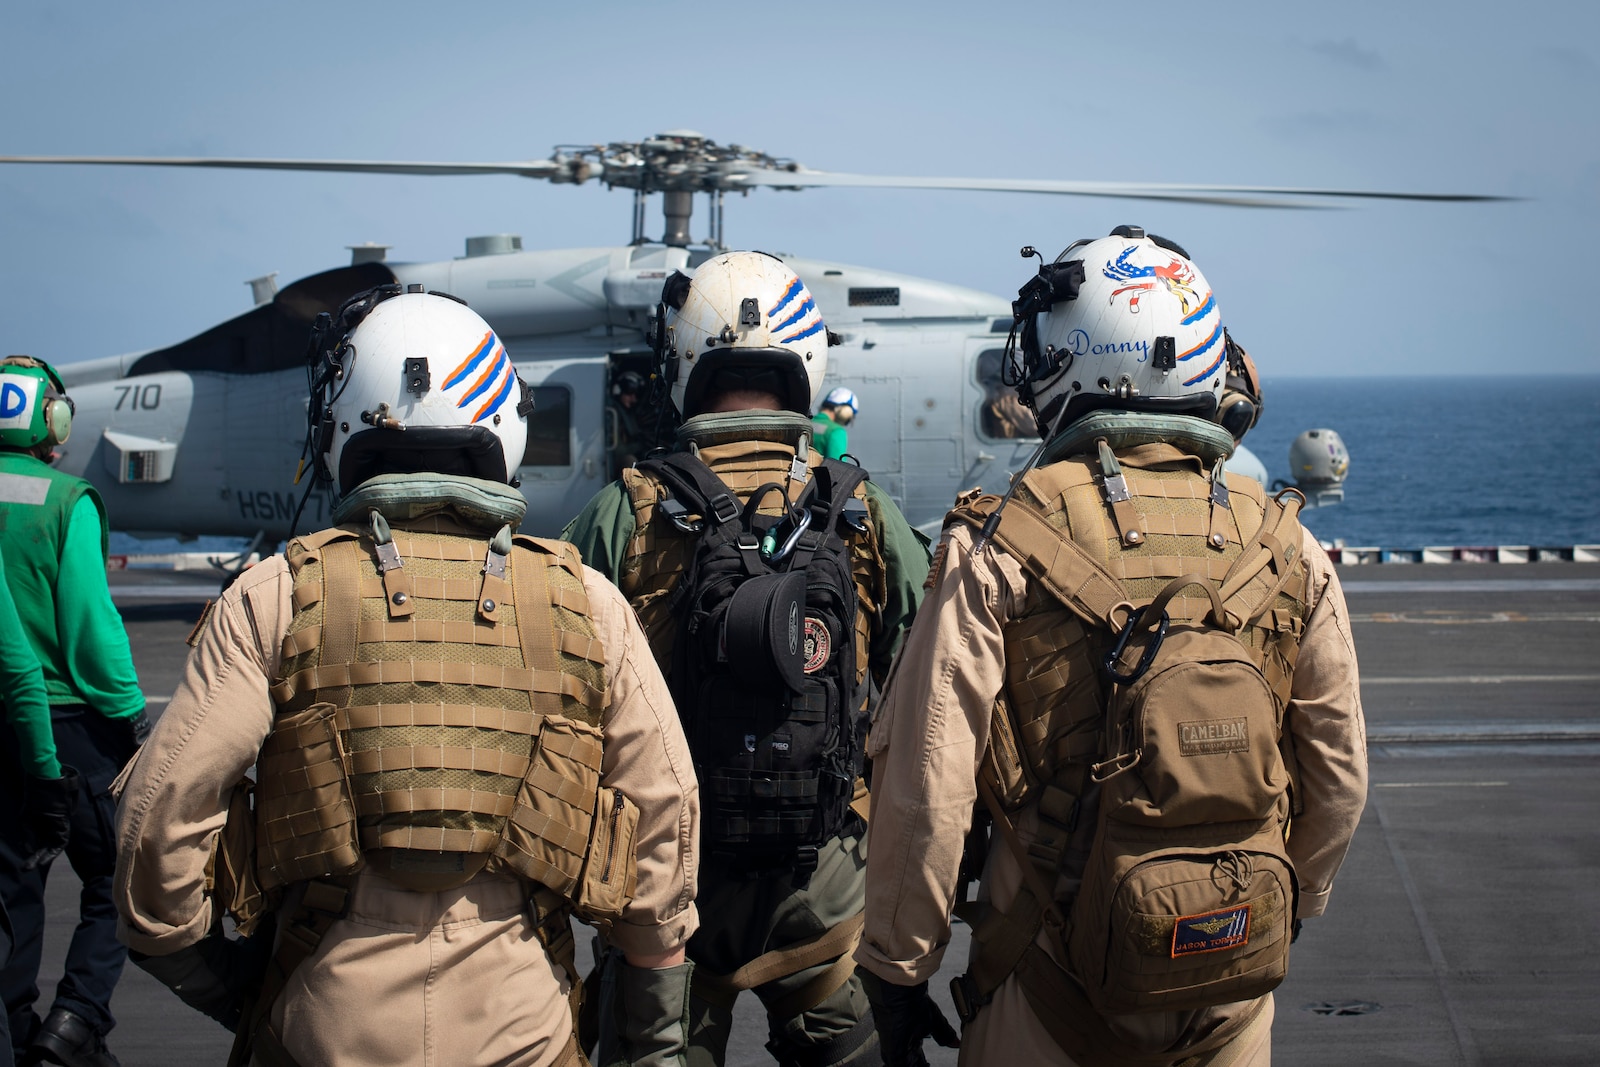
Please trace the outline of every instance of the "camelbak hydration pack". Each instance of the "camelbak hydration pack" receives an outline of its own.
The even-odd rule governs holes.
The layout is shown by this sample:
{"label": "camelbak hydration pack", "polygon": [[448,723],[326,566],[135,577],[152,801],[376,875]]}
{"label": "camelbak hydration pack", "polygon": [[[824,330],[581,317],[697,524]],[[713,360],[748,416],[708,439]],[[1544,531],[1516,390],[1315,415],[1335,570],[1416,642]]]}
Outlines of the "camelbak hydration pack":
{"label": "camelbak hydration pack", "polygon": [[779,515],[761,514],[761,504],[776,495],[786,501],[784,483],[774,481],[755,489],[744,504],[704,462],[687,452],[643,461],[637,467],[659,479],[669,494],[659,507],[666,520],[691,537],[689,559],[668,604],[678,627],[668,680],[695,760],[703,804],[703,848],[712,859],[754,869],[792,868],[801,875],[815,868],[818,846],[843,829],[862,761],[865,718],[856,660],[857,591],[851,568],[849,537],[867,531],[868,511],[854,491],[867,475],[856,467],[827,459],[817,466],[796,501]]}

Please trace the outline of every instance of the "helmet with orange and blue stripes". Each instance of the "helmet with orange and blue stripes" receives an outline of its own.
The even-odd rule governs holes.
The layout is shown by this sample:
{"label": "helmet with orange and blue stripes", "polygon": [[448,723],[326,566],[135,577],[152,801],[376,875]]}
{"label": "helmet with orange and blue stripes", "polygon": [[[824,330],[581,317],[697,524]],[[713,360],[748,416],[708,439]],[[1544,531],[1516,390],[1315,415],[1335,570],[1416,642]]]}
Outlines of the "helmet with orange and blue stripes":
{"label": "helmet with orange and blue stripes", "polygon": [[318,444],[322,467],[342,496],[375,474],[422,472],[467,476],[503,483],[511,482],[523,458],[527,435],[528,394],[503,343],[491,327],[460,300],[436,293],[375,291],[356,299],[370,300],[353,329],[332,345],[324,356],[331,369]]}

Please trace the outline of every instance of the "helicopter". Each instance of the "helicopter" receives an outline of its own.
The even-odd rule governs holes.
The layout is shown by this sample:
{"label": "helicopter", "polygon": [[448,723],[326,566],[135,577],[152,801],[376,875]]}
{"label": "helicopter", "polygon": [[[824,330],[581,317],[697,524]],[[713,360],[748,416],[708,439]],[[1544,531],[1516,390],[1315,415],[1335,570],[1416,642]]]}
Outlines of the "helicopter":
{"label": "helicopter", "polygon": [[[169,347],[60,366],[76,407],[73,436],[58,451],[57,466],[96,485],[118,530],[139,535],[228,535],[269,543],[328,522],[332,498],[299,482],[307,427],[306,345],[313,320],[357,293],[382,283],[446,292],[464,300],[494,327],[533,393],[527,448],[518,474],[532,534],[553,534],[616,474],[626,448],[623,415],[611,399],[625,374],[651,379],[657,367],[646,333],[666,278],[724,251],[724,197],[763,188],[864,187],[1019,192],[1268,208],[1311,207],[1321,197],[1483,202],[1501,197],[1329,189],[885,176],[820,171],[740,145],[719,145],[697,132],[676,129],[643,141],[557,147],[549,159],[498,163],[395,162],[230,158],[0,156],[0,164],[164,166],[420,175],[508,174],[574,186],[590,180],[633,192],[632,239],[624,246],[526,251],[513,233],[468,237],[463,257],[432,263],[390,262],[383,244],[352,245],[350,263],[277,287],[275,274],[252,280],[255,308]],[[1034,427],[1002,384],[1002,363],[1013,320],[1010,300],[983,292],[874,268],[779,254],[807,284],[840,344],[832,350],[825,388],[849,386],[866,414],[851,427],[851,451],[918,529],[932,536],[959,490],[1000,491],[1039,445]],[[651,426],[656,440],[670,432],[672,415],[657,389],[632,420]],[[1241,445],[1229,467],[1265,482],[1265,467]],[[709,202],[709,233],[695,241],[690,227],[697,195]],[[648,200],[659,193],[664,226],[660,238],[646,237]]]}

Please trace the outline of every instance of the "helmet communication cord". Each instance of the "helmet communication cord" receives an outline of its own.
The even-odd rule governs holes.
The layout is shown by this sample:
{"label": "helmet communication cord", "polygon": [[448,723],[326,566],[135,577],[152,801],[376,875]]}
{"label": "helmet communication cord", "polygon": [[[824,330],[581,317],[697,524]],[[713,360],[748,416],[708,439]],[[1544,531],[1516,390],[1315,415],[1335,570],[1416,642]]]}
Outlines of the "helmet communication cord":
{"label": "helmet communication cord", "polygon": [[998,528],[1002,513],[1024,478],[1038,463],[1046,451],[1049,440],[1042,440],[1022,469],[1014,475],[1006,492],[973,541],[972,555],[976,556],[985,548]]}

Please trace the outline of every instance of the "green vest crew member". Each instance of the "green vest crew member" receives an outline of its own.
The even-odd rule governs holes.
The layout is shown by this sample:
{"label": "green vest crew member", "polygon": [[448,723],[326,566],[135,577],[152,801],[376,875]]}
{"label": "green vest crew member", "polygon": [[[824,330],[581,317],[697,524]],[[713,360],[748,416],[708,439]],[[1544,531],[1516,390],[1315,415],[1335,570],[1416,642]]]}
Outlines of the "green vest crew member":
{"label": "green vest crew member", "polygon": [[[22,818],[27,835],[22,869],[28,871],[53,860],[66,846],[70,838],[72,803],[80,786],[75,771],[64,771],[57,759],[42,673],[24,632],[4,577],[4,555],[0,552],[0,695],[21,756]],[[9,960],[12,948],[12,924],[0,897],[0,961]],[[8,1016],[0,1016],[0,1066],[9,1067],[14,1062]]]}
{"label": "green vest crew member", "polygon": [[[614,1025],[631,1061],[643,1064],[681,1063],[689,974],[682,947],[695,929],[697,792],[681,727],[637,621],[616,590],[564,543],[515,535],[527,503],[510,483],[525,449],[531,397],[494,330],[456,298],[386,286],[355,296],[313,333],[314,384],[309,413],[319,476],[336,487],[335,527],[291,539],[286,552],[254,566],[227,590],[197,632],[184,677],[121,795],[116,901],[135,960],[192,1006],[236,1031],[235,1062],[314,1065],[463,1063],[567,1067],[582,1062],[574,1023],[580,1004],[571,916],[600,927],[628,959]],[[232,917],[240,937],[223,937],[222,916]]]}
{"label": "green vest crew member", "polygon": [[659,365],[683,421],[674,453],[643,461],[597,495],[565,531],[589,564],[612,577],[637,611],[684,719],[707,811],[702,839],[701,928],[688,945],[695,970],[691,1040],[694,1063],[724,1063],[737,995],[754,988],[768,1014],[772,1054],[783,1065],[878,1064],[870,1004],[849,956],[860,930],[864,869],[861,776],[868,677],[881,685],[921,597],[927,551],[892,502],[855,467],[829,460],[810,446],[809,414],[826,368],[828,334],[806,286],[780,260],[762,253],[736,252],[709,259],[691,279],[676,273],[664,286]]}
{"label": "green vest crew member", "polygon": [[[17,703],[10,713],[25,735],[0,730],[0,788],[8,811],[29,810],[29,820],[6,819],[0,827],[0,885],[14,930],[15,948],[0,977],[16,1058],[45,1056],[61,1062],[116,1063],[104,1040],[115,1023],[109,1005],[127,954],[118,939],[110,895],[115,843],[111,833],[114,805],[108,788],[149,728],[125,629],[110,597],[106,576],[106,523],[102,504],[89,483],[51,468],[54,450],[70,436],[72,405],[56,372],[41,361],[15,355],[0,362],[0,553],[5,557],[5,579],[24,637],[42,674],[48,716]],[[44,884],[54,853],[32,833],[43,829],[34,818],[70,825],[69,857],[83,884],[79,916],[53,1004],[42,1021],[34,1011],[44,934]],[[53,757],[41,743],[45,730],[53,736]],[[76,770],[63,775],[57,761]]]}
{"label": "green vest crew member", "polygon": [[[923,611],[907,638],[872,734],[873,796],[865,929],[856,959],[884,982],[880,1028],[889,1067],[922,1063],[924,1037],[949,1035],[926,990],[948,943],[952,909],[973,928],[972,955],[951,991],[962,1022],[961,1063],[1053,1065],[1268,1065],[1273,999],[1301,921],[1321,914],[1365,803],[1366,757],[1356,660],[1343,594],[1327,556],[1298,522],[1294,493],[1269,501],[1255,481],[1223,473],[1236,439],[1216,420],[1227,349],[1213,292],[1181,247],[1121,226],[1109,238],[1075,243],[1020,290],[1010,376],[1047,440],[1035,469],[1019,472],[1006,499],[966,494],[948,517]],[[974,810],[992,822],[986,854],[962,856]],[[966,884],[981,871],[981,892],[969,902]]]}
{"label": "green vest crew member", "polygon": [[837,387],[827,394],[817,412],[812,417],[813,429],[813,445],[826,459],[841,459],[848,450],[848,427],[852,422],[859,408],[859,403],[853,391],[844,387]]}

